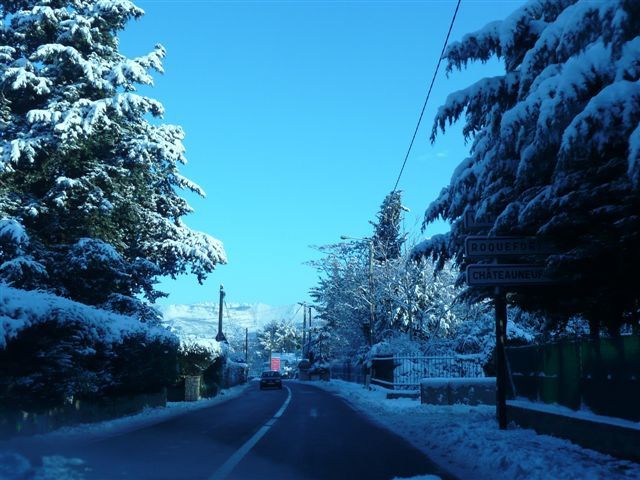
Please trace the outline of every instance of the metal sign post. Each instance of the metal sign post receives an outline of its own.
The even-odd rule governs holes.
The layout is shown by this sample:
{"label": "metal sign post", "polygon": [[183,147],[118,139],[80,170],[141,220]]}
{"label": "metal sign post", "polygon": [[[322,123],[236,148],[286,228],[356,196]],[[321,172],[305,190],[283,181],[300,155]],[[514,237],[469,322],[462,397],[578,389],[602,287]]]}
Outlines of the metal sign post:
{"label": "metal sign post", "polygon": [[[506,396],[507,378],[505,345],[506,341],[507,307],[505,287],[532,286],[548,285],[554,282],[545,276],[544,266],[536,264],[500,264],[498,259],[522,256],[532,256],[553,254],[557,249],[545,240],[536,237],[516,236],[470,236],[465,239],[465,254],[468,258],[493,259],[495,264],[471,264],[467,266],[466,274],[467,284],[472,287],[494,287],[495,327],[496,342],[495,347],[496,382],[496,412],[499,428],[503,430],[507,428]],[[468,209],[463,218],[464,228],[469,231],[490,231],[494,226],[496,218],[486,218],[476,219],[475,211]]]}
{"label": "metal sign post", "polygon": [[496,358],[496,412],[499,428],[504,431],[507,427],[506,400],[506,380],[507,382],[505,349],[507,312],[506,295],[502,288],[496,286],[494,299],[495,311],[496,346],[495,350]]}

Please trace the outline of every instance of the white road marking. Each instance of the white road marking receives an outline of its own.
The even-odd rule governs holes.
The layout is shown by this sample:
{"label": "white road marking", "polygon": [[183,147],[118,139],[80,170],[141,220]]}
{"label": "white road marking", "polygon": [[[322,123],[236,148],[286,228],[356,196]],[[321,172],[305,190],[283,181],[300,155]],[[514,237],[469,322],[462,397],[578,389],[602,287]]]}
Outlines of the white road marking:
{"label": "white road marking", "polygon": [[310,411],[310,415],[312,418],[316,418],[318,417],[318,413],[317,409],[313,408]]}
{"label": "white road marking", "polygon": [[233,470],[258,442],[263,437],[282,415],[288,406],[292,397],[292,393],[289,387],[285,386],[288,392],[287,398],[283,404],[273,417],[268,421],[227,460],[208,480],[222,480],[228,477]]}

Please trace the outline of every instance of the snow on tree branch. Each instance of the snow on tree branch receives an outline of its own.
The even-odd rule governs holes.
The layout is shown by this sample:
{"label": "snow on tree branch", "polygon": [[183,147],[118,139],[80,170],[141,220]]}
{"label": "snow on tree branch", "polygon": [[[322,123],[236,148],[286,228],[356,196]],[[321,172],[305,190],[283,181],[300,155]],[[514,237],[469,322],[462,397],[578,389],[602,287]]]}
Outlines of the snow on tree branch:
{"label": "snow on tree branch", "polygon": [[[561,246],[559,254],[548,259],[548,265],[564,265],[553,269],[557,277],[576,278],[576,272],[585,291],[593,287],[595,281],[585,269],[588,262],[587,251],[593,266],[594,256],[602,255],[602,269],[615,277],[639,259],[612,255],[612,249],[596,246],[617,245],[615,251],[620,253],[623,243],[637,237],[640,226],[638,217],[640,176],[640,12],[636,2],[628,0],[530,0],[506,19],[495,22],[451,45],[445,53],[449,69],[463,69],[471,61],[486,61],[493,56],[503,61],[505,71],[502,75],[477,81],[470,87],[451,94],[439,111],[434,122],[432,142],[447,125],[464,118],[464,135],[471,143],[470,155],[456,169],[450,183],[432,203],[425,213],[425,225],[440,217],[453,224],[445,252],[442,242],[425,243],[418,251],[464,264],[461,221],[466,211],[473,210],[478,217],[498,218],[490,233],[541,235],[551,237]],[[594,300],[577,309],[583,311],[596,309]],[[622,302],[629,309],[634,301],[631,292]],[[628,291],[625,285],[616,284],[620,291]]]}
{"label": "snow on tree branch", "polygon": [[[32,240],[32,248],[24,254],[38,259],[48,275],[41,287],[71,296],[80,295],[82,301],[102,305],[110,294],[132,298],[140,291],[152,299],[160,295],[151,288],[156,276],[193,272],[201,282],[218,264],[227,262],[222,242],[207,234],[190,230],[181,218],[193,210],[180,194],[184,188],[204,197],[204,189],[179,173],[179,167],[186,163],[183,130],[178,126],[151,122],[149,117],[162,118],[165,107],[158,101],[135,92],[140,85],[153,85],[153,73],[163,73],[164,46],[156,45],[149,54],[130,59],[120,52],[118,36],[128,22],[141,17],[144,12],[128,0],[35,0],[2,3],[3,22],[0,26],[0,161],[0,211],[22,226]],[[113,290],[93,298],[64,273],[66,266],[59,264],[85,237],[117,252],[120,273],[115,267],[104,274],[122,278],[131,276],[131,268],[144,259],[156,268],[146,268],[130,282],[113,282]],[[32,285],[37,271],[33,269],[32,275],[11,276],[11,281],[23,286]],[[24,272],[23,266],[29,264],[26,256],[21,261],[6,264],[4,271]],[[13,260],[4,254],[3,262]]]}

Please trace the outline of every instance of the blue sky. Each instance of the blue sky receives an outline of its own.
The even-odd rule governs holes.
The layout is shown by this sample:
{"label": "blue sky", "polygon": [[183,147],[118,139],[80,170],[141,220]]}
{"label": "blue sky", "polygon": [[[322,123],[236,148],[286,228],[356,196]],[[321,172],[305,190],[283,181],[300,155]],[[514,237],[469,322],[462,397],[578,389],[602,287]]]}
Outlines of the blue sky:
{"label": "blue sky", "polygon": [[[308,300],[308,291],[316,282],[316,272],[303,263],[316,255],[309,246],[337,242],[342,234],[357,237],[371,235],[370,223],[387,193],[392,189],[418,117],[455,5],[455,1],[229,1],[149,0],[136,3],[147,12],[141,20],[131,23],[121,38],[123,52],[131,56],[144,54],[159,42],[168,49],[164,76],[157,75],[155,88],[143,91],[166,105],[165,121],[185,128],[188,163],[181,172],[205,188],[207,199],[186,195],[196,212],[184,219],[194,229],[205,231],[224,242],[230,263],[219,267],[202,286],[191,276],[163,280],[160,287],[171,295],[160,303],[193,303],[216,300],[219,284],[224,283],[228,302],[262,302],[276,305]],[[417,239],[446,230],[445,224],[434,224],[421,234],[420,223],[427,205],[448,182],[453,170],[468,152],[459,128],[454,126],[432,146],[428,139],[435,113],[449,93],[500,71],[496,61],[447,76],[441,69],[422,126],[399,187],[404,193],[404,204],[412,211],[406,215],[405,228]],[[452,36],[452,41],[512,12],[522,1],[463,0]]]}

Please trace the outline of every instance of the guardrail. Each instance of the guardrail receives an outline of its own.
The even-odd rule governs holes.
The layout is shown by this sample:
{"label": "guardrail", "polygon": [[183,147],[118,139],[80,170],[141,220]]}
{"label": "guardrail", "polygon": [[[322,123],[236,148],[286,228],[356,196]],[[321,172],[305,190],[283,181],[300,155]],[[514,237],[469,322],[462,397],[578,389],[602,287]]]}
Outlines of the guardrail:
{"label": "guardrail", "polygon": [[392,355],[375,357],[372,361],[372,383],[391,389],[408,390],[418,390],[421,380],[425,378],[472,378],[485,377],[482,365],[481,355],[440,356],[413,356]]}

